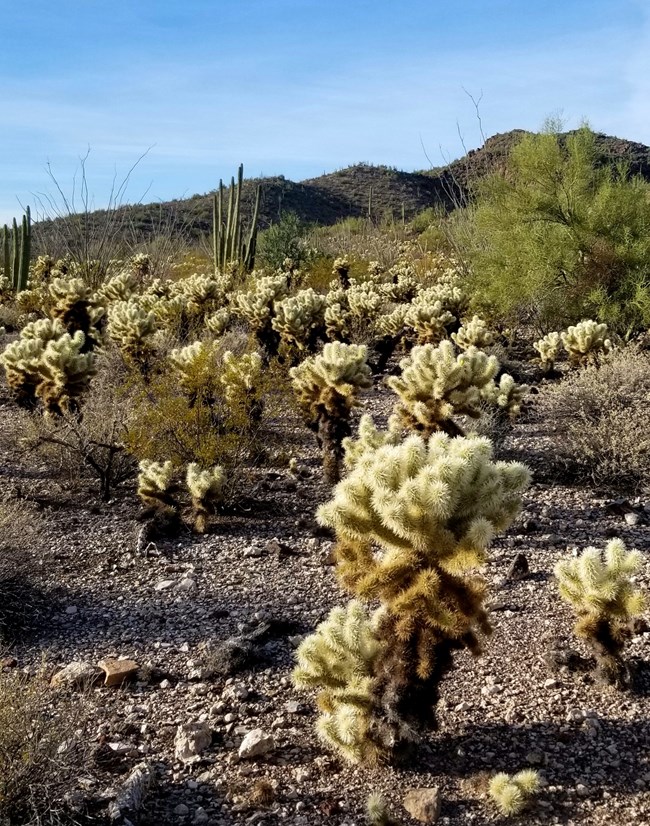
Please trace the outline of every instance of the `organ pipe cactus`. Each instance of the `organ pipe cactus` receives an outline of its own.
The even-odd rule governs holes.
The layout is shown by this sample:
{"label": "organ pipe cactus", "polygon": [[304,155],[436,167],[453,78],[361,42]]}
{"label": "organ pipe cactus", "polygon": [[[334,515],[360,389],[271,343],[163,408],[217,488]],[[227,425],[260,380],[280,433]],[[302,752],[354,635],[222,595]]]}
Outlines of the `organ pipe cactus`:
{"label": "organ pipe cactus", "polygon": [[583,365],[589,363],[597,363],[599,359],[610,351],[611,343],[608,337],[608,328],[606,324],[587,319],[574,326],[570,326],[567,330],[560,334],[565,349],[572,364],[577,365]]}
{"label": "organ pipe cactus", "polygon": [[224,206],[225,187],[220,179],[218,191],[213,196],[213,259],[215,275],[224,271],[228,263],[238,263],[248,272],[253,270],[256,252],[258,221],[261,196],[261,187],[257,185],[252,218],[247,239],[245,239],[241,211],[241,200],[243,188],[243,163],[238,168],[237,183],[232,177],[229,193],[227,212]]}
{"label": "organ pipe cactus", "polygon": [[575,609],[578,618],[575,627],[576,634],[586,641],[596,658],[599,676],[611,684],[623,686],[629,682],[629,674],[622,657],[623,647],[631,635],[632,621],[643,612],[646,602],[643,592],[634,585],[632,578],[641,566],[641,555],[635,551],[627,552],[621,539],[613,539],[606,545],[604,553],[594,547],[588,547],[578,558],[564,559],[557,563],[555,570],[561,596]]}
{"label": "organ pipe cactus", "polygon": [[2,234],[3,268],[5,277],[10,284],[14,292],[18,293],[26,289],[29,276],[32,230],[30,209],[28,206],[19,226],[14,217],[11,230],[5,223]]}
{"label": "organ pipe cactus", "polygon": [[[416,739],[421,728],[434,725],[439,682],[452,665],[452,651],[464,648],[478,654],[481,636],[491,632],[485,607],[486,582],[474,572],[484,561],[495,533],[505,530],[519,513],[522,493],[529,481],[528,469],[517,463],[493,462],[490,440],[481,437],[453,438],[439,432],[428,439],[413,434],[400,444],[383,444],[365,451],[336,488],[332,499],[318,509],[318,520],[336,532],[337,574],[343,586],[361,601],[380,602],[380,609],[360,621],[360,627],[372,630],[373,654],[358,670],[364,681],[342,746],[340,741],[341,726],[334,727],[328,740],[348,760],[363,760],[389,756]],[[340,673],[339,660],[320,655],[320,640],[303,642],[300,664],[303,669],[305,659],[313,661],[311,687],[320,686],[327,690]],[[326,714],[334,706],[325,703]]]}
{"label": "organ pipe cactus", "polygon": [[472,347],[457,356],[451,341],[443,341],[436,347],[430,344],[414,347],[409,356],[400,362],[401,375],[389,378],[387,383],[399,398],[395,412],[404,426],[427,435],[441,429],[451,435],[463,434],[460,428],[453,420],[453,416],[462,414],[477,419],[481,414],[482,391],[491,384],[499,368],[498,360]]}
{"label": "organ pipe cactus", "polygon": [[359,391],[372,387],[371,372],[367,364],[367,347],[333,342],[325,345],[321,354],[308,358],[290,371],[299,406],[307,424],[316,434],[323,453],[323,464],[327,480],[334,484],[338,480],[343,452],[342,442],[351,432],[349,420],[352,408],[356,405]]}

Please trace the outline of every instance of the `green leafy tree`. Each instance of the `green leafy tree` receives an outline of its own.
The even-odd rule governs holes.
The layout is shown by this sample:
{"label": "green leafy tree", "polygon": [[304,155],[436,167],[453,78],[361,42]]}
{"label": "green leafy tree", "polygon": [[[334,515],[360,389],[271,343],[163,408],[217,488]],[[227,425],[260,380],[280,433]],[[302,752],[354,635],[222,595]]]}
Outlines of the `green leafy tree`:
{"label": "green leafy tree", "polygon": [[594,133],[586,126],[564,137],[553,127],[539,135],[526,135],[511,152],[507,173],[488,176],[477,185],[475,204],[471,214],[471,229],[465,241],[473,270],[476,302],[502,317],[531,319],[544,333],[560,322],[571,323],[590,315],[607,322],[613,331],[626,336],[650,324],[650,186],[621,164],[602,163]]}

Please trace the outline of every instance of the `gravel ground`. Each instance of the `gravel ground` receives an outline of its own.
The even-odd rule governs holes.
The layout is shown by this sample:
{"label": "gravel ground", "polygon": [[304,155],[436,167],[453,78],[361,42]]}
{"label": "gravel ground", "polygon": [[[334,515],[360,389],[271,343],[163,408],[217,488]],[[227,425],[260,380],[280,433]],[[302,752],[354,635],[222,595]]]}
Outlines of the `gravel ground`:
{"label": "gravel ground", "polygon": [[[213,533],[161,543],[147,555],[134,553],[137,506],[133,490],[123,490],[104,506],[88,493],[66,497],[43,469],[23,466],[15,455],[0,455],[0,489],[59,501],[59,507],[45,508],[48,530],[41,575],[49,598],[38,631],[12,648],[20,669],[37,669],[44,656],[54,669],[76,660],[98,661],[108,656],[129,657],[145,667],[137,681],[121,688],[95,688],[88,693],[97,743],[119,744],[119,764],[112,776],[91,762],[78,784],[88,798],[108,798],[136,764],[145,761],[155,768],[156,780],[138,820],[147,826],[166,824],[363,824],[367,793],[380,790],[405,823],[412,823],[400,802],[409,789],[439,785],[442,799],[441,825],[501,823],[484,794],[490,772],[538,768],[544,784],[535,804],[518,822],[529,824],[650,824],[650,699],[649,631],[640,629],[627,650],[637,672],[635,690],[624,693],[599,685],[581,665],[586,652],[571,635],[571,611],[559,600],[552,576],[553,564],[570,549],[603,544],[614,535],[647,554],[650,542],[645,524],[629,525],[613,501],[621,494],[550,482],[546,471],[553,446],[545,443],[534,422],[517,426],[506,445],[509,454],[535,468],[535,479],[516,524],[494,543],[488,572],[495,632],[479,660],[462,653],[442,686],[438,731],[427,737],[410,769],[348,767],[324,750],[315,736],[313,699],[292,689],[290,678],[296,644],[337,604],[345,602],[330,561],[331,541],[318,530],[313,519],[314,508],[327,497],[310,434],[304,433],[306,479],[296,479],[287,472],[259,473],[252,509],[220,520]],[[212,643],[262,625],[256,660],[231,677],[206,677]],[[213,741],[193,764],[175,760],[174,739],[179,724],[208,723]],[[259,728],[273,737],[274,747],[265,757],[240,761],[237,748],[248,731]],[[531,570],[523,580],[504,580],[518,552],[525,554]],[[549,664],[549,651],[575,649],[577,668]],[[382,407],[381,398],[365,403],[368,410]],[[638,580],[648,588],[649,565]],[[12,413],[0,407],[0,421]],[[267,804],[256,802],[266,792]]]}

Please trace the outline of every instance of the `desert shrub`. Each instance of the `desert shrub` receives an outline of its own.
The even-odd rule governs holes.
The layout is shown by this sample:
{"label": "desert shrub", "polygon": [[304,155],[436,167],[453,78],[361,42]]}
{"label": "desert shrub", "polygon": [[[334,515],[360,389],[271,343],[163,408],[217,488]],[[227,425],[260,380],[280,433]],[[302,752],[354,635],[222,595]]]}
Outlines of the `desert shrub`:
{"label": "desert shrub", "polygon": [[552,437],[554,464],[571,472],[586,473],[596,483],[607,484],[624,489],[637,489],[650,482],[650,437],[647,426],[647,413],[650,396],[650,355],[631,346],[612,352],[607,362],[599,366],[593,365],[569,375],[558,384],[543,387],[535,403],[536,416]]}
{"label": "desert shrub", "polygon": [[295,267],[299,267],[308,261],[310,256],[310,249],[305,239],[308,229],[306,224],[293,212],[285,212],[279,221],[260,233],[257,249],[257,259],[261,266],[274,270],[282,268],[284,261],[289,258]]}
{"label": "desert shrub", "polygon": [[33,622],[38,592],[34,584],[35,565],[33,552],[43,535],[43,520],[37,511],[24,502],[3,497],[0,501],[0,640],[8,641],[17,635]]}
{"label": "desert shrub", "polygon": [[468,213],[471,229],[460,241],[472,266],[476,302],[490,308],[495,316],[511,319],[526,316],[543,331],[591,316],[608,323],[613,331],[624,336],[650,325],[650,283],[647,276],[650,259],[650,203],[648,183],[629,175],[626,169],[599,162],[594,135],[586,126],[564,139],[553,128],[539,135],[526,135],[510,154],[507,174],[495,173],[478,182],[475,205]]}
{"label": "desert shrub", "polygon": [[83,733],[84,706],[78,695],[73,700],[61,694],[54,696],[42,674],[30,678],[21,672],[0,672],[0,823],[16,826],[56,826],[76,822],[67,804],[66,796],[76,790],[76,783],[86,768],[89,757],[87,734]]}

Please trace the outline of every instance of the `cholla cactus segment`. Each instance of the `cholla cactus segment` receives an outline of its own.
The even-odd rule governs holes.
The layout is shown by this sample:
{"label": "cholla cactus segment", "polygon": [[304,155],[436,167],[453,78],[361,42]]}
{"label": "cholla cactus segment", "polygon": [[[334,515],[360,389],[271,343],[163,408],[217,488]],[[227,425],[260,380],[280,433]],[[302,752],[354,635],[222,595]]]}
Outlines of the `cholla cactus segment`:
{"label": "cholla cactus segment", "polygon": [[368,735],[372,703],[371,692],[373,663],[379,648],[372,619],[360,602],[352,601],[347,607],[333,609],[328,618],[317,627],[315,633],[306,638],[297,650],[297,666],[293,674],[294,683],[300,688],[320,688],[318,703],[322,713],[317,725],[319,736],[350,762],[368,761],[376,757],[376,749]]}
{"label": "cholla cactus segment", "polygon": [[137,363],[143,360],[150,348],[151,338],[157,329],[155,312],[145,310],[138,301],[133,299],[129,301],[117,301],[110,306],[108,317],[108,336],[117,343],[123,353],[128,359]]}
{"label": "cholla cactus segment", "polygon": [[375,322],[375,329],[378,335],[397,339],[404,335],[408,326],[407,320],[410,309],[409,305],[403,304],[398,304],[389,312],[379,316]]}
{"label": "cholla cactus segment", "polygon": [[79,399],[86,390],[91,378],[96,372],[95,355],[91,352],[84,352],[85,338],[83,332],[77,331],[72,337],[67,333],[57,339],[48,342],[41,357],[38,368],[40,380],[35,393],[42,401],[47,413],[58,414],[75,409]]}
{"label": "cholla cactus segment", "polygon": [[430,344],[414,347],[409,356],[400,362],[402,372],[401,376],[389,378],[388,383],[400,398],[395,411],[405,426],[429,435],[437,430],[444,430],[455,436],[461,431],[452,420],[452,416],[461,414],[477,419],[481,414],[481,391],[492,382],[499,368],[498,360],[472,347],[457,356],[451,341],[443,341],[436,347]]}
{"label": "cholla cactus segment", "polygon": [[20,334],[21,339],[26,340],[37,340],[45,344],[49,341],[59,339],[66,331],[64,325],[57,319],[39,319],[25,325]]}
{"label": "cholla cactus segment", "polygon": [[537,772],[533,770],[524,770],[512,776],[505,773],[497,773],[489,783],[489,794],[503,815],[510,816],[521,813],[529,804],[533,795],[539,790],[539,777]]}
{"label": "cholla cactus segment", "polygon": [[205,318],[205,324],[209,331],[217,337],[222,335],[227,328],[231,318],[231,311],[225,307],[218,310]]}
{"label": "cholla cactus segment", "polygon": [[333,499],[318,509],[320,523],[333,528],[342,541],[374,543],[385,553],[366,574],[374,579],[378,567],[393,565],[400,554],[411,549],[438,566],[455,571],[467,569],[481,563],[495,533],[506,529],[519,513],[522,493],[530,479],[528,469],[518,463],[492,462],[492,445],[488,439],[479,437],[452,438],[439,432],[426,440],[414,434],[399,444],[387,444],[363,452],[347,476],[337,486]]}
{"label": "cholla cactus segment", "polygon": [[217,369],[216,362],[217,342],[194,342],[193,344],[170,351],[168,358],[177,375],[180,384],[184,391],[191,395],[199,394],[206,388],[212,386]]}
{"label": "cholla cactus segment", "polygon": [[564,347],[568,354],[571,362],[575,364],[584,364],[592,362],[597,362],[599,358],[607,354],[611,349],[611,343],[608,337],[608,328],[606,324],[587,319],[574,326],[570,326],[567,330],[560,334]]}
{"label": "cholla cactus segment", "polygon": [[297,292],[294,296],[275,302],[274,307],[275,316],[272,320],[272,326],[286,343],[294,346],[301,350],[307,347],[313,334],[323,326],[326,301],[325,297],[317,293],[311,288]]}
{"label": "cholla cactus segment", "polygon": [[350,434],[349,416],[352,408],[357,402],[357,397],[360,390],[368,389],[372,386],[371,371],[367,363],[367,347],[360,345],[349,345],[333,341],[325,345],[321,354],[307,359],[290,371],[297,400],[308,426],[316,432],[323,451],[324,468],[329,481],[337,482],[343,453],[342,440]]}
{"label": "cholla cactus segment", "polygon": [[262,375],[263,362],[259,353],[255,352],[238,356],[227,350],[222,357],[222,369],[219,377],[219,381],[223,387],[226,400],[232,406],[241,405],[243,401],[248,409],[256,400],[256,391],[259,386]]}
{"label": "cholla cactus segment", "polygon": [[216,466],[208,470],[202,470],[198,464],[192,462],[187,466],[186,479],[187,487],[191,497],[195,530],[199,533],[205,533],[209,516],[214,512],[215,508],[223,499],[226,476],[222,467]]}
{"label": "cholla cactus segment", "polygon": [[488,403],[497,407],[499,411],[511,419],[515,419],[520,414],[522,401],[529,389],[528,385],[518,385],[510,374],[503,374],[500,378],[498,384],[492,382],[485,386],[481,395]]}
{"label": "cholla cactus segment", "polygon": [[334,260],[333,265],[332,274],[343,288],[347,288],[350,283],[349,275],[350,263],[346,255]]}
{"label": "cholla cactus segment", "polygon": [[62,308],[67,306],[71,303],[82,300],[90,300],[92,296],[92,291],[81,278],[55,278],[49,283],[48,288],[50,294],[56,303],[54,318],[58,315],[58,308]]}
{"label": "cholla cactus segment", "polygon": [[446,336],[446,327],[455,320],[455,316],[445,309],[439,300],[433,301],[427,301],[424,290],[411,305],[406,315],[406,324],[414,330],[420,344],[431,343],[437,343]]}
{"label": "cholla cactus segment", "polygon": [[132,270],[124,270],[105,281],[95,293],[94,300],[97,304],[108,306],[117,302],[126,302],[133,297],[137,290],[139,285],[139,281],[137,276]]}
{"label": "cholla cactus segment", "polygon": [[163,463],[147,460],[142,460],[139,465],[138,486],[137,491],[138,495],[145,506],[157,509],[164,506],[172,506],[176,504],[171,497],[174,470],[171,460]]}
{"label": "cholla cactus segment", "polygon": [[352,316],[361,320],[374,320],[375,316],[380,312],[386,300],[384,293],[372,282],[364,282],[366,283],[354,284],[348,289],[346,296],[349,309]]}
{"label": "cholla cactus segment", "polygon": [[544,372],[548,372],[552,371],[558,358],[562,342],[561,337],[559,332],[550,332],[542,338],[533,343],[533,347],[539,354],[539,362]]}
{"label": "cholla cactus segment", "polygon": [[641,555],[636,551],[627,552],[621,539],[613,539],[607,544],[604,553],[593,547],[589,547],[577,558],[566,559],[559,561],[554,570],[561,596],[572,605],[577,614],[576,633],[587,642],[595,654],[602,677],[613,684],[624,684],[628,677],[621,658],[623,647],[630,634],[631,621],[642,613],[646,605],[646,599],[643,592],[635,586],[632,578],[641,566]]}
{"label": "cholla cactus segment", "polygon": [[401,440],[401,433],[394,421],[390,422],[388,431],[382,431],[376,428],[371,415],[365,414],[360,419],[357,438],[348,437],[343,440],[342,445],[344,452],[344,464],[347,469],[353,468],[365,453],[386,445],[397,445]]}
{"label": "cholla cactus segment", "polygon": [[367,821],[370,826],[403,826],[403,822],[392,815],[388,808],[387,804],[383,797],[378,793],[371,793],[367,800],[366,807]]}
{"label": "cholla cactus segment", "polygon": [[173,283],[171,289],[171,295],[181,296],[185,299],[188,312],[194,316],[203,314],[212,309],[224,305],[233,286],[233,278],[228,275],[211,276],[196,273],[192,275]]}
{"label": "cholla cactus segment", "polygon": [[348,338],[351,332],[352,316],[346,305],[335,303],[327,306],[324,312],[324,319],[327,338],[333,341],[342,341]]}
{"label": "cholla cactus segment", "polygon": [[491,346],[494,342],[494,334],[488,328],[486,322],[477,315],[474,315],[470,321],[463,324],[456,333],[452,333],[451,338],[459,349],[466,350],[472,346],[482,349]]}

